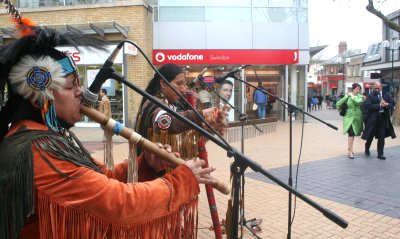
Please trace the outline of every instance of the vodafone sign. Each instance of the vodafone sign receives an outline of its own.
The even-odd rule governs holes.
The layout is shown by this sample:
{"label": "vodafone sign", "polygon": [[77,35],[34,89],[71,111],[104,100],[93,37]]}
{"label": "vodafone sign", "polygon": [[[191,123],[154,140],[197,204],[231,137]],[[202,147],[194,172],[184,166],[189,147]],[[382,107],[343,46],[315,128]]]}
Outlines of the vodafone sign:
{"label": "vodafone sign", "polygon": [[183,64],[295,64],[299,62],[299,52],[298,48],[293,50],[153,50],[153,64],[159,65],[168,63]]}

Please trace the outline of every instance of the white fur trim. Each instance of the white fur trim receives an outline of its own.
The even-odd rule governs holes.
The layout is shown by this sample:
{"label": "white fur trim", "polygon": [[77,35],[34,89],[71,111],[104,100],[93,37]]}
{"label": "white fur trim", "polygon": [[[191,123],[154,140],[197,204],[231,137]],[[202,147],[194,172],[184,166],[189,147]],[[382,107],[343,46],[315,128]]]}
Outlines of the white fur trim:
{"label": "white fur trim", "polygon": [[[9,79],[14,89],[16,89],[17,93],[24,97],[26,99],[33,96],[32,100],[38,103],[42,103],[48,100],[53,100],[54,98],[51,90],[60,90],[65,82],[65,78],[63,74],[63,69],[61,65],[57,61],[52,58],[48,56],[42,56],[37,59],[34,58],[30,55],[24,55],[21,59],[16,65],[11,68],[9,75]],[[37,90],[33,88],[28,84],[27,79],[29,71],[33,69],[35,66],[47,69],[50,72],[52,80],[50,84],[46,89],[42,90]]]}

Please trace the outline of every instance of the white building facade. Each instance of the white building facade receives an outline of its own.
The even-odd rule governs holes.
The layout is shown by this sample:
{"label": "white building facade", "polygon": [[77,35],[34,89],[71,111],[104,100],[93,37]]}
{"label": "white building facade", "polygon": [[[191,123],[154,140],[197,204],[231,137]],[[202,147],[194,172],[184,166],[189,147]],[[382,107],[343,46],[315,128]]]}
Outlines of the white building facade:
{"label": "white building facade", "polygon": [[[205,66],[213,65],[204,75],[222,75],[241,65],[248,64],[254,65],[254,69],[249,67],[241,72],[240,77],[256,87],[259,81],[268,89],[282,99],[305,109],[307,90],[307,68],[310,59],[309,48],[308,0],[233,0],[229,1],[217,0],[159,0],[151,2],[153,9],[153,63],[157,65],[172,63],[186,67],[188,79],[194,79]],[[235,94],[234,105],[242,112],[248,111],[249,105],[245,103],[251,101],[253,89],[235,81]],[[286,111],[278,104],[274,104],[273,109],[280,120],[287,120]]]}

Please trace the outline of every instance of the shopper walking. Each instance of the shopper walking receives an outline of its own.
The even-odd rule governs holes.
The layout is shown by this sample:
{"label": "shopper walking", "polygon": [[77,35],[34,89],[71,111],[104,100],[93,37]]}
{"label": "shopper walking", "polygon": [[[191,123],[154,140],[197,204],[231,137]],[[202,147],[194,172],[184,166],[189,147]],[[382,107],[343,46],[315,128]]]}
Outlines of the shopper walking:
{"label": "shopper walking", "polygon": [[361,107],[363,100],[363,96],[359,94],[361,87],[357,82],[352,85],[352,91],[345,96],[337,102],[337,109],[341,109],[345,104],[347,107],[347,111],[343,118],[343,133],[348,135],[348,154],[350,159],[354,159],[354,154],[353,145],[355,136],[360,136],[363,128],[363,121]]}
{"label": "shopper walking", "polygon": [[380,82],[374,82],[374,91],[369,94],[366,100],[365,105],[365,131],[363,132],[362,139],[366,140],[365,147],[365,155],[368,156],[370,155],[370,147],[374,137],[377,139],[377,143],[378,159],[385,160],[384,151],[385,138],[390,136],[394,139],[396,137],[390,118],[390,111],[393,110],[395,104],[392,98],[388,92],[383,92],[382,87]]}

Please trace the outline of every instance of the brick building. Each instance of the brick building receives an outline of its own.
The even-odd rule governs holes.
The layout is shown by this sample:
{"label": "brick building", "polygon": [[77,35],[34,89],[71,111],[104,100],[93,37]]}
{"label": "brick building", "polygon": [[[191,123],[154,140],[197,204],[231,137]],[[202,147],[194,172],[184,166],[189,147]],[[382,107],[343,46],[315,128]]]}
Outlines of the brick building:
{"label": "brick building", "polygon": [[[145,1],[133,0],[95,1],[103,3],[89,4],[94,1],[83,1],[89,3],[83,4],[79,1],[66,0],[62,1],[32,1],[20,0],[14,2],[24,17],[28,17],[38,24],[48,25],[62,31],[75,31],[105,39],[110,43],[110,50],[114,49],[116,44],[124,40],[134,41],[150,58],[152,53],[152,11]],[[133,124],[140,101],[142,97],[136,93],[115,81],[111,81],[105,85],[109,90],[113,108],[113,117],[123,122],[129,127]],[[127,49],[122,50],[113,66],[131,82],[143,90],[154,74],[143,56],[139,54],[135,55],[123,54]],[[98,54],[83,52],[72,52],[82,76],[82,85],[86,86],[90,85],[93,75],[103,64],[109,54]],[[10,16],[6,11],[3,3],[0,12],[0,46],[16,38]],[[80,124],[88,127],[91,123],[89,119],[83,118]],[[72,48],[67,51],[74,51]]]}

